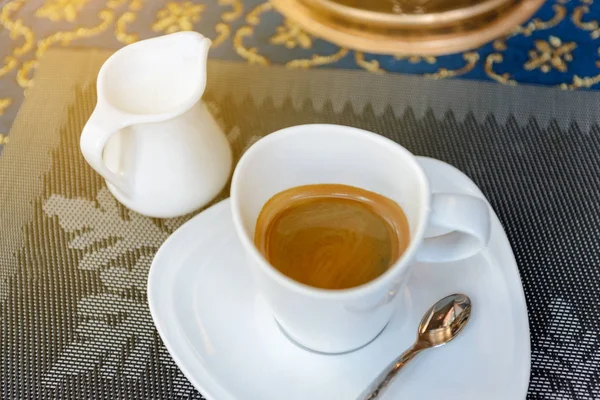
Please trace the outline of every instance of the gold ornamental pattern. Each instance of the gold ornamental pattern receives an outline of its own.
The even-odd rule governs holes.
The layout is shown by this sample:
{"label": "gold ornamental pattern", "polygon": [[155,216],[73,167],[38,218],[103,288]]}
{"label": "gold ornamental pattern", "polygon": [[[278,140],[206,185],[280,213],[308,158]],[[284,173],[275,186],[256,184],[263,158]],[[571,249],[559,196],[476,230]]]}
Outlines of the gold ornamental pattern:
{"label": "gold ornamental pattern", "polygon": [[28,88],[34,84],[33,76],[40,59],[48,49],[58,47],[83,47],[118,48],[142,39],[183,30],[196,30],[213,40],[212,56],[263,65],[282,64],[290,68],[356,68],[379,74],[393,72],[416,73],[435,79],[460,77],[491,80],[508,85],[541,81],[552,78],[551,85],[566,89],[590,88],[600,83],[600,22],[596,16],[599,10],[593,0],[549,0],[532,20],[516,28],[509,34],[477,49],[459,54],[438,57],[397,54],[386,56],[372,55],[344,48],[313,36],[292,21],[285,18],[266,0],[169,0],[163,1],[127,0],[6,0],[0,7],[0,148],[8,143],[7,133]]}

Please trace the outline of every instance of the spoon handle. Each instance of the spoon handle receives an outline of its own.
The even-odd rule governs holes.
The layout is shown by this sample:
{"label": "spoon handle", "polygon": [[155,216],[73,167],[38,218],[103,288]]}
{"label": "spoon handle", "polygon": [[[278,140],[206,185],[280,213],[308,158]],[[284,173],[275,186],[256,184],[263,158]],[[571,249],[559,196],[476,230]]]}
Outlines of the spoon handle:
{"label": "spoon handle", "polygon": [[429,347],[418,341],[417,341],[408,349],[392,362],[383,370],[366,390],[361,393],[357,400],[369,400],[380,399],[382,394],[384,393],[388,386],[402,368],[419,353],[423,350]]}

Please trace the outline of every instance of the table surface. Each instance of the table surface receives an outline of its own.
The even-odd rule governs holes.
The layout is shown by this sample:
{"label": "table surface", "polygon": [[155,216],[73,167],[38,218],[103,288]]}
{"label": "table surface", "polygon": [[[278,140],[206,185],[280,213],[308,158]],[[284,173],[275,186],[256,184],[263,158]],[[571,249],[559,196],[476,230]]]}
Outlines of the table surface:
{"label": "table surface", "polygon": [[197,30],[214,41],[211,57],[260,64],[284,64],[291,68],[311,68],[324,67],[364,69],[375,73],[396,72],[426,75],[434,79],[455,78],[490,80],[506,84],[530,83],[561,87],[566,89],[595,88],[600,81],[600,28],[597,21],[600,9],[594,0],[548,0],[528,24],[517,28],[505,38],[464,53],[438,57],[370,55],[348,50],[309,35],[293,23],[285,19],[265,0],[211,0],[195,1],[99,0],[3,0],[0,14],[0,136],[0,146],[4,141],[23,98],[23,89],[29,86],[38,61],[49,48],[69,46],[91,46],[113,49],[140,39],[181,30]]}
{"label": "table surface", "polygon": [[[126,211],[111,203],[102,181],[86,165],[77,149],[78,135],[95,102],[91,83],[102,60],[64,53],[67,61],[46,74],[44,82],[62,97],[41,97],[32,76],[57,47],[96,47],[114,49],[138,39],[183,29],[195,29],[214,39],[211,57],[262,64],[284,64],[293,69],[325,67],[433,74],[434,78],[456,77],[586,88],[600,82],[596,62],[599,30],[591,1],[548,2],[531,23],[519,28],[507,41],[489,44],[476,51],[433,59],[365,55],[342,49],[309,36],[277,14],[267,2],[233,0],[158,2],[139,0],[14,0],[3,3],[0,17],[0,144],[0,286],[0,398],[79,398],[103,393],[110,398],[147,398],[150,392],[168,398],[199,398],[171,361],[154,331],[143,297],[129,296],[143,290],[148,262],[159,244],[178,224],[144,221],[145,226],[159,226],[150,248],[128,242],[124,249],[112,230],[131,223]],[[600,212],[600,135],[600,95],[592,91],[570,92],[523,85],[514,88],[494,83],[423,79],[419,77],[390,74],[382,76],[345,71],[301,71],[213,65],[208,97],[225,122],[231,138],[239,138],[238,153],[252,140],[285,125],[319,121],[353,125],[385,134],[418,154],[436,157],[454,164],[473,178],[487,195],[506,228],[518,262],[528,302],[532,336],[531,399],[600,399],[600,355],[599,324],[600,264],[598,260]],[[91,247],[74,248],[73,240],[85,234],[72,224],[72,215],[82,209],[81,221],[93,228],[100,203],[119,211],[97,226],[106,246],[112,247],[119,262],[132,263],[130,273],[125,277],[109,255],[99,269],[83,262]],[[98,336],[104,347],[88,348],[78,340],[98,333],[87,322],[86,306],[92,306],[92,317],[104,307],[111,311],[105,332],[114,332],[117,343]],[[14,138],[7,135],[27,90],[33,102],[21,117]],[[84,69],[86,85],[68,87]],[[114,293],[128,297],[131,302],[110,302]],[[77,58],[84,67],[67,68]],[[62,205],[53,211],[52,198]],[[122,288],[123,281],[138,289]],[[291,94],[290,78],[296,83]]]}

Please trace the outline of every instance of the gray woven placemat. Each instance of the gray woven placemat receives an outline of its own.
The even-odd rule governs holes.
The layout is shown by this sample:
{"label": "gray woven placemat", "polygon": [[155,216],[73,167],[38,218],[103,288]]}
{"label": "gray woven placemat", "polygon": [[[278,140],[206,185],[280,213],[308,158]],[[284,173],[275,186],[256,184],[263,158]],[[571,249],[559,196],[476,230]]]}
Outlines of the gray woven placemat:
{"label": "gray woven placemat", "polygon": [[[594,92],[564,92],[532,87],[513,88],[475,82],[431,81],[416,77],[371,75],[358,72],[325,70],[295,71],[213,61],[209,66],[209,85],[205,99],[231,140],[236,156],[261,136],[283,127],[303,123],[326,122],[358,126],[392,138],[417,154],[439,158],[462,169],[480,186],[503,222],[517,258],[529,308],[532,345],[532,373],[528,399],[600,399],[600,233],[600,161],[599,94]],[[151,258],[159,246],[186,218],[159,220],[143,217],[125,209],[112,198],[101,179],[86,165],[77,148],[80,132],[95,103],[95,75],[108,53],[97,51],[54,50],[43,59],[0,158],[0,397],[4,399],[105,398],[110,399],[201,398],[172,362],[154,328],[147,305],[146,280]]]}

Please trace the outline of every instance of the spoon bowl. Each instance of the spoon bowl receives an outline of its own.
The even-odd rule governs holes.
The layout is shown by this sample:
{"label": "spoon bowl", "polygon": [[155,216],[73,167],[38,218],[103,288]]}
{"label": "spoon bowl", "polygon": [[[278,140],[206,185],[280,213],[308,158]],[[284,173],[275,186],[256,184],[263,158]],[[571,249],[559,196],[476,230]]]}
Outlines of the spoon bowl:
{"label": "spoon bowl", "polygon": [[442,299],[435,303],[426,313],[419,324],[418,333],[418,340],[428,343],[430,347],[438,347],[448,342],[457,336],[460,332],[467,324],[471,314],[471,302],[469,297],[463,294],[453,294]]}

